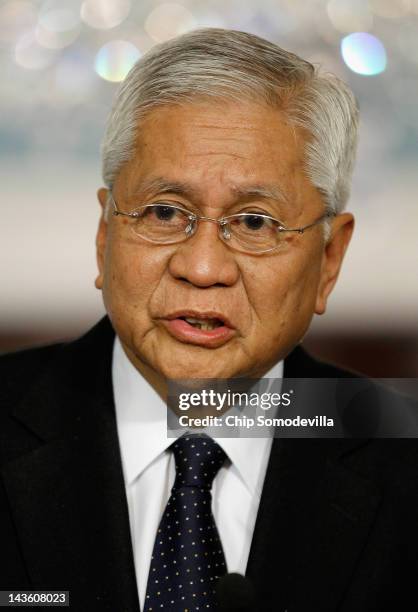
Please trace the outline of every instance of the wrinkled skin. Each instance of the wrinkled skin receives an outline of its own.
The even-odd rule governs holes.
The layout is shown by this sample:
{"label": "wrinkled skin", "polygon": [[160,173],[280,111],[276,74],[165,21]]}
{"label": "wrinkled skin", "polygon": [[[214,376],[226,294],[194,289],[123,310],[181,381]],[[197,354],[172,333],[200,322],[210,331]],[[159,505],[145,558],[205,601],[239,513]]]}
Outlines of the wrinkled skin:
{"label": "wrinkled skin", "polygon": [[[233,251],[219,239],[216,223],[200,222],[197,232],[186,243],[156,246],[137,237],[129,230],[130,219],[110,215],[107,222],[102,214],[97,235],[98,276],[95,285],[102,290],[107,312],[128,356],[137,369],[157,385],[166,378],[205,377],[261,376],[276,362],[286,356],[305,334],[314,313],[321,314],[325,312],[328,297],[334,286],[353,227],[353,215],[345,213],[332,219],[331,239],[325,245],[322,223],[302,234],[289,234],[278,250],[259,256]],[[264,212],[277,218],[288,227],[299,227],[311,223],[324,213],[324,205],[320,195],[310,182],[303,169],[304,135],[286,122],[279,110],[250,103],[238,104],[212,101],[162,107],[152,111],[142,123],[134,155],[122,168],[114,184],[113,194],[119,208],[127,212],[138,206],[162,199],[157,188],[144,191],[145,182],[158,178],[187,184],[187,192],[163,194],[164,199],[213,218],[246,210]],[[169,314],[182,309],[223,313],[234,327],[234,335],[225,343],[215,349],[179,341],[168,332],[164,322]],[[283,198],[240,197],[237,190],[255,185],[277,188]],[[97,193],[104,210],[106,200],[106,188]]]}

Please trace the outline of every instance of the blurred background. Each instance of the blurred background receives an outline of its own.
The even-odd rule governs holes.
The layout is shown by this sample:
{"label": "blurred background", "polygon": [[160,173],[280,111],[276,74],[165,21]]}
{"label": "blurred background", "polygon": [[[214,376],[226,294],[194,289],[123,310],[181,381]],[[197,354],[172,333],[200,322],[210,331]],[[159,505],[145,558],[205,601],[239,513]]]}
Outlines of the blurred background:
{"label": "blurred background", "polygon": [[101,295],[93,286],[96,272],[94,238],[99,211],[95,193],[101,182],[99,147],[114,92],[134,62],[155,44],[201,26],[235,28],[258,34],[342,77],[353,88],[361,107],[360,147],[349,208],[357,218],[356,232],[346,258],[345,265],[326,315],[316,318],[304,343],[318,356],[378,377],[417,377],[418,366],[418,0],[188,0],[165,2],[150,0],[4,0],[0,2],[0,179],[1,183],[0,264],[0,352],[78,336],[104,314]]}

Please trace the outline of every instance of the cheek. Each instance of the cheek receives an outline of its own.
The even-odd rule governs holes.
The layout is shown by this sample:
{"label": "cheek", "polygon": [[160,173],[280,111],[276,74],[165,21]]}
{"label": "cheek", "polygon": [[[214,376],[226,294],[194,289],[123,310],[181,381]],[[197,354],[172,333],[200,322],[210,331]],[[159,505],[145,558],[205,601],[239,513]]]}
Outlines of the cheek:
{"label": "cheek", "polygon": [[295,273],[291,280],[289,278],[289,316],[292,321],[306,327],[309,323],[314,313],[316,299],[320,278],[320,267],[321,261],[320,252],[316,251],[312,251],[310,257],[304,257],[295,271]]}
{"label": "cheek", "polygon": [[268,332],[273,341],[281,334],[286,326],[292,327],[300,319],[310,319],[313,313],[319,277],[320,262],[313,252],[310,257],[300,257],[297,252],[293,257],[283,257],[279,256],[266,262],[265,266],[253,269],[248,275],[247,290],[255,315],[264,332]]}
{"label": "cheek", "polygon": [[113,240],[107,246],[105,260],[105,269],[103,293],[106,308],[112,319],[116,318],[123,321],[133,317],[138,318],[147,318],[148,305],[152,295],[159,283],[166,266],[165,258],[163,259],[158,251],[136,243],[132,245],[127,241],[119,241]]}

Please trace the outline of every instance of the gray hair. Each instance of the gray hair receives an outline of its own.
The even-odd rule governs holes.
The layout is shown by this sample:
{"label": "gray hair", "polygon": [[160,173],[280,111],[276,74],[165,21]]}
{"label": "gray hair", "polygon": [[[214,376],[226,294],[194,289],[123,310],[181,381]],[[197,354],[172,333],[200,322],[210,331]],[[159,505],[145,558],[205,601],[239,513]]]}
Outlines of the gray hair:
{"label": "gray hair", "polygon": [[297,126],[307,133],[304,162],[306,174],[322,196],[327,211],[338,213],[343,210],[350,194],[350,185],[356,150],[358,119],[358,108],[354,95],[345,83],[332,74],[320,73],[319,69],[307,61],[255,35],[238,31],[213,28],[205,28],[190,32],[154,47],[133,66],[117,93],[107,124],[102,147],[102,168],[104,183],[110,190],[123,164],[130,160],[140,128],[140,119],[157,106],[189,102],[197,98],[259,101],[281,109],[291,124]]}

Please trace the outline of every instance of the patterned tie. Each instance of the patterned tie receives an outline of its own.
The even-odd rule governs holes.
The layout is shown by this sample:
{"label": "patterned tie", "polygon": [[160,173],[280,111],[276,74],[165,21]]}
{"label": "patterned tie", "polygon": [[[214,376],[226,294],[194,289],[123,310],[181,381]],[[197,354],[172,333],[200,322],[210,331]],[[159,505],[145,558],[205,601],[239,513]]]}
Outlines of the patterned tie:
{"label": "patterned tie", "polygon": [[144,611],[168,610],[178,612],[211,611],[216,610],[214,587],[218,578],[226,573],[226,563],[219,536],[211,509],[211,487],[214,479],[227,456],[217,443],[205,434],[187,434],[180,438],[170,447],[174,454],[176,467],[176,479],[168,502],[158,529],[151,560]]}

